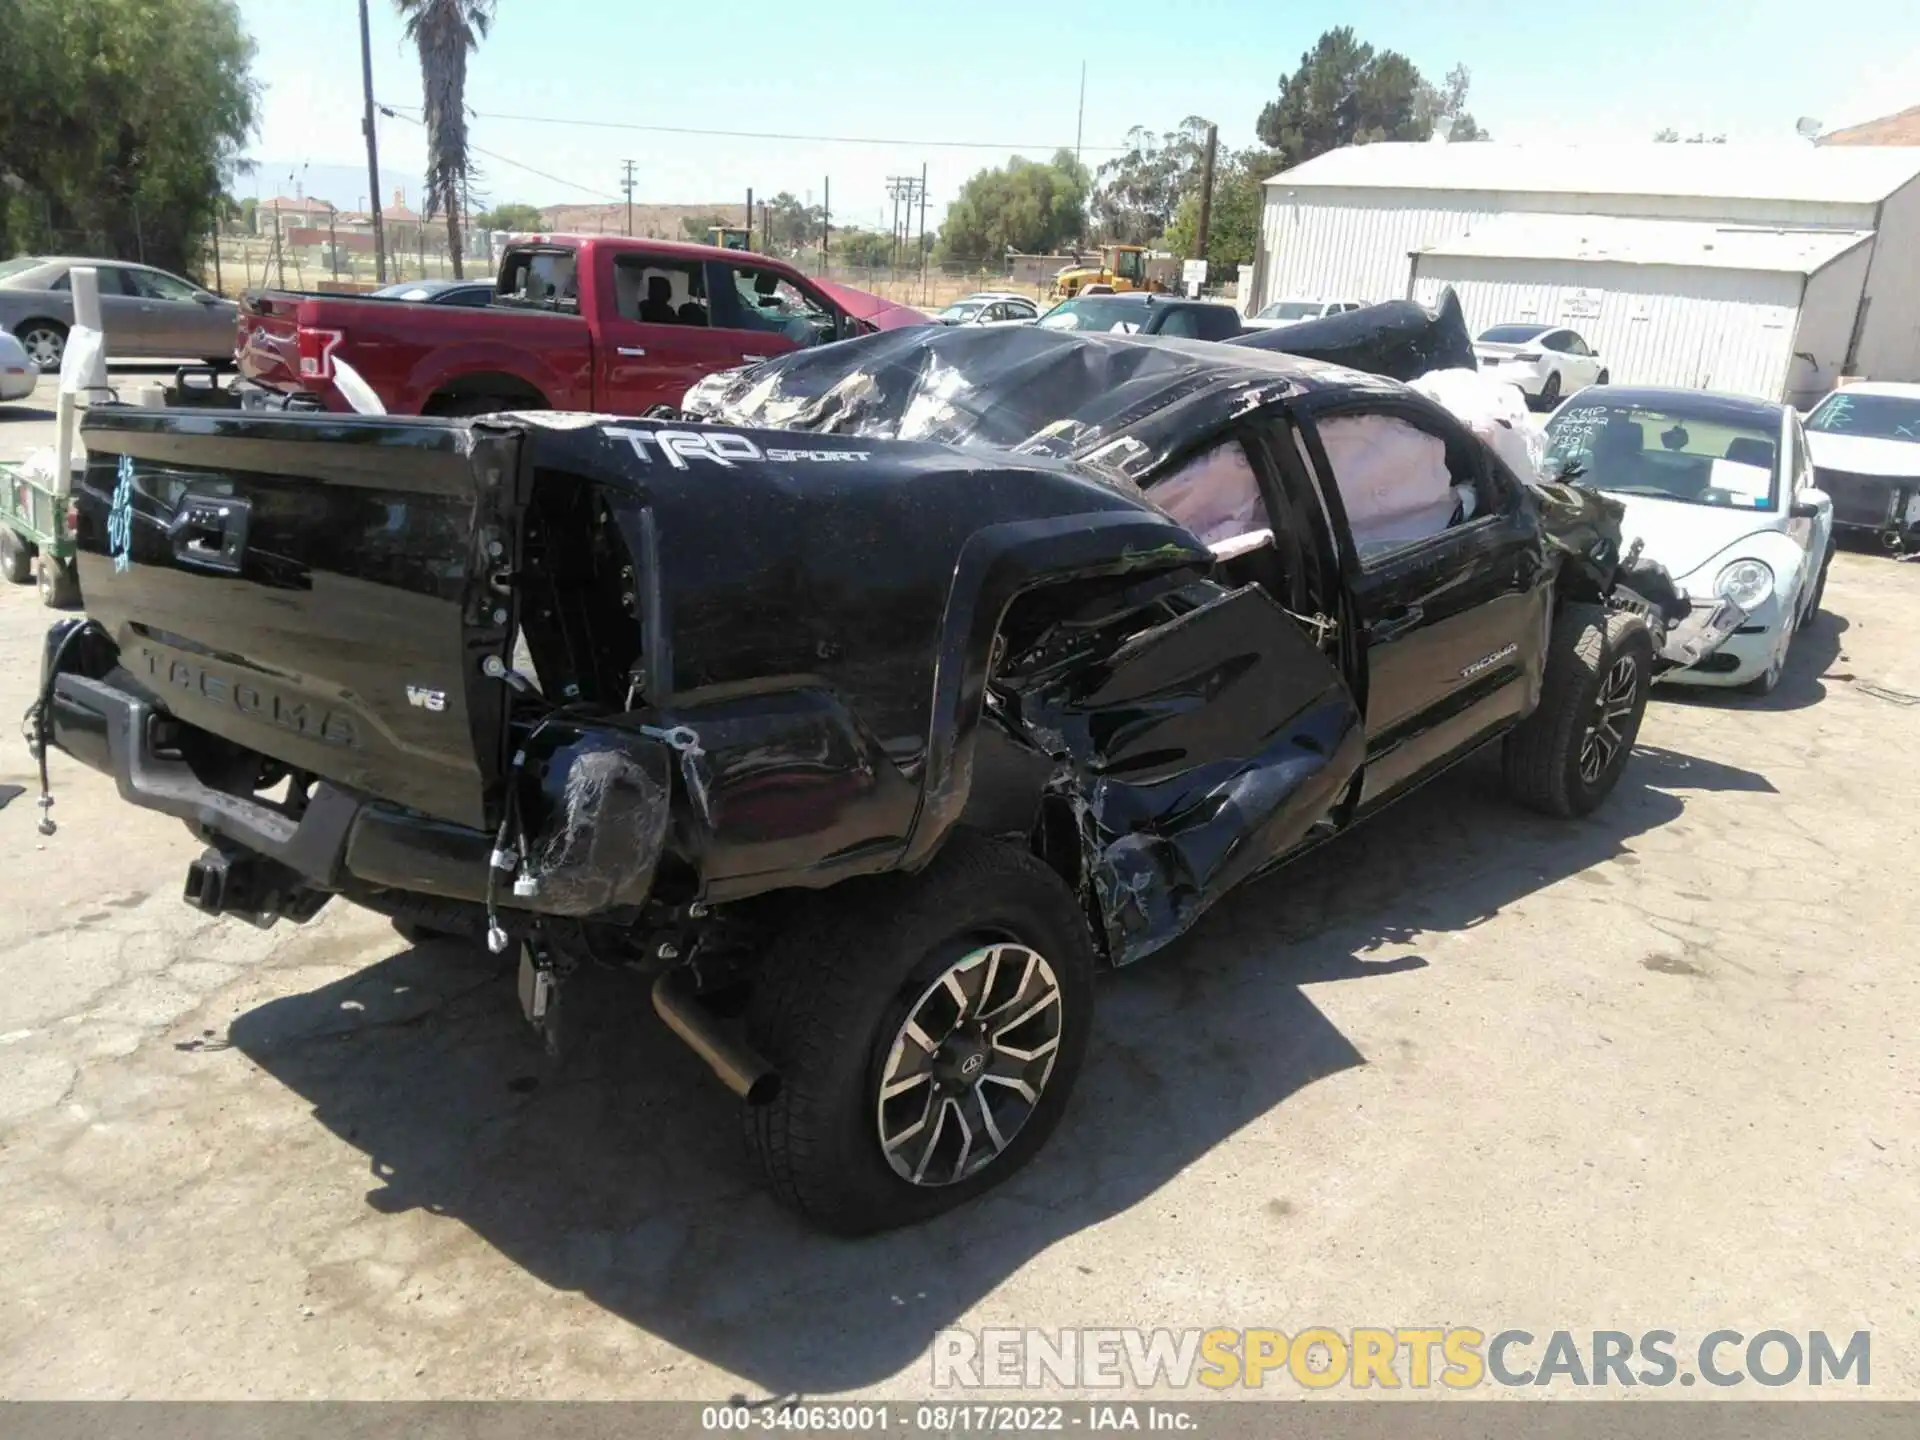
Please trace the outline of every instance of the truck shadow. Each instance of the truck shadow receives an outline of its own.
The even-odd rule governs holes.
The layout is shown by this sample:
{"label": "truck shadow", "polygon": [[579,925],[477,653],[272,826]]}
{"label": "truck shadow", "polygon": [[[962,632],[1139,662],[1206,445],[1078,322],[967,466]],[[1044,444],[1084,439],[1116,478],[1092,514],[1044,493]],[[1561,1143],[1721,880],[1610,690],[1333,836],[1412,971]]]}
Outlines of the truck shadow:
{"label": "truck shadow", "polygon": [[[322,989],[269,1002],[232,1023],[231,1043],[312,1104],[317,1119],[366,1153],[377,1182],[367,1202],[385,1213],[420,1207],[455,1218],[549,1286],[581,1292],[609,1311],[772,1394],[820,1394],[876,1383],[914,1364],[931,1340],[1040,1252],[1141,1202],[1194,1161],[1313,1082],[1367,1061],[1310,999],[1307,986],[1367,980],[1384,985],[1430,964],[1417,949],[1431,935],[1478,925],[1517,899],[1609,859],[1631,860],[1630,841],[1678,816],[1684,790],[1771,789],[1760,775],[1648,749],[1600,815],[1570,825],[1530,816],[1501,798],[1491,757],[1476,757],[1372,823],[1227,901],[1181,944],[1104,980],[1091,1056],[1061,1130],[1033,1164],[985,1199],[926,1226],[854,1243],[823,1237],[777,1207],[760,1189],[742,1151],[735,1103],[653,1016],[642,986],[613,977],[583,997],[598,1022],[567,1066],[550,1067],[520,1021],[509,973],[483,974],[471,951],[450,943],[415,947]],[[1276,1198],[1251,1185],[1238,1203],[1263,1208]]]}

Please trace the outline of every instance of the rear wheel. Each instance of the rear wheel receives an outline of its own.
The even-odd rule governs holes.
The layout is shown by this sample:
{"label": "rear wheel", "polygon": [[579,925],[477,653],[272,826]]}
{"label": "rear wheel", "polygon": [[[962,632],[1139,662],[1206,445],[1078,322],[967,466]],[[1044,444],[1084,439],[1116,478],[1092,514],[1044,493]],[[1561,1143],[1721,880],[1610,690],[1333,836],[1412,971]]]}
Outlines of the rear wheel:
{"label": "rear wheel", "polygon": [[774,1102],[746,1110],[747,1139],[776,1195],[824,1229],[858,1235],[923,1221],[973,1198],[1011,1175],[1041,1147],[1059,1119],[1081,1064],[1089,1035],[1094,955],[1084,916],[1071,890],[1039,860],[1012,847],[961,834],[922,873],[842,887],[775,942],[748,1003],[748,1036],[782,1076]]}
{"label": "rear wheel", "polygon": [[0,521],[0,577],[15,585],[28,584],[34,577],[34,547],[22,538],[9,526]]}
{"label": "rear wheel", "polygon": [[1508,790],[1520,802],[1543,813],[1570,819],[1591,813],[1613,789],[1625,767],[1643,717],[1652,670],[1653,644],[1647,625],[1639,616],[1591,605],[1567,605],[1555,619],[1539,706],[1503,742],[1503,767]]}
{"label": "rear wheel", "polygon": [[1550,410],[1556,406],[1560,397],[1562,385],[1560,374],[1556,372],[1548,377],[1541,390],[1539,400],[1543,408]]}
{"label": "rear wheel", "polygon": [[1595,383],[1600,386],[1604,386],[1610,384],[1610,372],[1603,368],[1599,373]]}
{"label": "rear wheel", "polygon": [[70,609],[79,605],[81,597],[77,576],[72,563],[60,560],[45,550],[40,550],[36,558],[36,565],[39,591],[43,604],[50,608]]}

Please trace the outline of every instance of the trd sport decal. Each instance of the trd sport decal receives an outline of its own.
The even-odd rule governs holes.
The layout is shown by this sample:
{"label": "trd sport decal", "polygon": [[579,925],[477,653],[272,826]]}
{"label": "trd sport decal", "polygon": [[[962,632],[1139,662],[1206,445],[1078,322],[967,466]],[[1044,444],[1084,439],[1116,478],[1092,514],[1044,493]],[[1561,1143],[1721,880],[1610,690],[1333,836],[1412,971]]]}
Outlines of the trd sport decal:
{"label": "trd sport decal", "polygon": [[763,449],[747,436],[720,430],[641,430],[608,426],[603,433],[627,440],[638,459],[651,464],[655,448],[671,467],[688,471],[692,459],[730,468],[738,461],[843,463],[868,460],[870,452],[838,449]]}

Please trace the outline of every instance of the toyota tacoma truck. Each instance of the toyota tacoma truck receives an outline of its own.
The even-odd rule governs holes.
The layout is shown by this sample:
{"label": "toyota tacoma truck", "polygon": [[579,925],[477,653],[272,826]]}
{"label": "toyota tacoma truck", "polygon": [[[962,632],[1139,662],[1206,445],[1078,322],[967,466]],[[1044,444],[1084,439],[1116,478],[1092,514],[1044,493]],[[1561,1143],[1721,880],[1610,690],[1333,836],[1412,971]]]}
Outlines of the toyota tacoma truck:
{"label": "toyota tacoma truck", "polygon": [[353,409],[336,384],[336,365],[345,361],[372,388],[389,414],[454,416],[533,407],[636,416],[655,404],[674,403],[699,377],[823,342],[929,322],[921,312],[858,290],[812,279],[782,260],[712,246],[612,237],[525,237],[505,249],[491,305],[470,308],[390,299],[264,290],[249,293],[241,309],[235,356],[243,393],[337,411]]}
{"label": "toyota tacoma truck", "polygon": [[1454,415],[1397,382],[1282,354],[1111,335],[927,327],[794,354],[734,379],[710,420],[519,414],[465,420],[91,409],[75,520],[87,614],[48,632],[33,738],[112,777],[126,802],[180,817],[203,849],[185,863],[187,903],[266,926],[343,899],[431,931],[470,935],[517,968],[525,1014],[553,1034],[581,966],[618,965],[651,980],[655,1009],[744,1102],[748,1139],[773,1191],[825,1228],[862,1233],[931,1217],[1007,1178],[1053,1131],[1087,1051],[1096,974],[1167,946],[1234,888],[1324,842],[1490,741],[1519,802],[1567,818],[1598,807],[1626,769],[1655,669],[1700,654],[1738,615],[1687,616],[1621,552],[1617,504],[1572,485],[1523,483]]}

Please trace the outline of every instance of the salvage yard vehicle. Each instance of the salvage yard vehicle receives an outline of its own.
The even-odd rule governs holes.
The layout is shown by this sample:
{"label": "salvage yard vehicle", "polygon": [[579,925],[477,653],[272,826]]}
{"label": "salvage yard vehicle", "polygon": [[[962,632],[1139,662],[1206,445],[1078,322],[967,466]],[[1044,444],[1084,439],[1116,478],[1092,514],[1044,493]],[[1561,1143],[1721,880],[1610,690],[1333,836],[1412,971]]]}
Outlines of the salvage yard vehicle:
{"label": "salvage yard vehicle", "polygon": [[1762,696],[1777,687],[1795,634],[1818,614],[1832,557],[1834,501],[1818,487],[1799,417],[1790,405],[1672,388],[1589,386],[1567,402],[1547,425],[1550,463],[1579,468],[1583,482],[1624,504],[1623,533],[1642,541],[1648,556],[1664,565],[1697,604],[1730,598],[1747,612],[1746,623],[1712,655],[1666,677],[1678,683],[1740,687]]}
{"label": "salvage yard vehicle", "polygon": [[1245,320],[1247,329],[1273,329],[1366,308],[1362,302],[1333,300],[1277,300],[1264,306]]}
{"label": "salvage yard vehicle", "polygon": [[1535,324],[1504,324],[1483,331],[1473,346],[1480,369],[1497,374],[1501,380],[1518,386],[1527,397],[1551,411],[1565,396],[1593,384],[1607,385],[1611,374],[1600,357],[1577,332],[1567,328]]}
{"label": "salvage yard vehicle", "polygon": [[1063,301],[1039,316],[1037,323],[1041,328],[1081,333],[1100,332],[1167,336],[1220,341],[1242,334],[1241,318],[1231,305],[1151,294],[1082,295]]}
{"label": "salvage yard vehicle", "polygon": [[37,256],[0,261],[0,326],[13,334],[42,371],[58,371],[74,317],[70,272],[80,265],[97,269],[102,323],[109,358],[203,358],[210,363],[229,364],[234,351],[237,304],[171,273],[146,265],[114,260]]}
{"label": "salvage yard vehicle", "polygon": [[719,247],[604,236],[544,236],[518,240],[504,251],[492,304],[479,309],[270,290],[249,292],[241,315],[237,356],[242,386],[263,387],[281,397],[312,395],[331,411],[352,409],[335,382],[334,364],[344,360],[369,384],[390,414],[471,415],[510,409],[546,408],[637,415],[656,404],[673,403],[698,377],[815,344],[927,321],[921,312],[851,288],[811,279],[783,261]]}
{"label": "salvage yard vehicle", "polygon": [[976,292],[952,303],[931,317],[935,323],[943,325],[972,325],[976,326],[1031,323],[1037,319],[1040,312],[1033,299],[1014,292]]}
{"label": "salvage yard vehicle", "polygon": [[1578,487],[1524,484],[1450,412],[1395,382],[1289,356],[1119,335],[930,326],[790,355],[735,377],[705,420],[518,414],[469,421],[93,409],[76,512],[89,617],[49,631],[35,735],[114,779],[126,802],[181,817],[208,848],[188,866],[188,903],[260,923],[309,919],[332,897],[518,952],[524,1011],[548,1035],[560,1034],[576,967],[605,961],[653,975],[655,1008],[746,1103],[747,1137],[774,1192],[823,1227],[856,1234],[926,1219],[998,1184],[1034,1155],[1057,1123],[1088,1048],[1095,971],[1159,951],[1232,889],[1345,829],[1491,740],[1518,801],[1557,817],[1590,813],[1621,779],[1657,668],[1739,619],[1736,610],[1683,618],[1619,544],[1617,505]]}
{"label": "salvage yard vehicle", "polygon": [[1841,387],[1824,399],[1806,419],[1804,427],[1818,487],[1832,498],[1835,529],[1874,536],[1890,552],[1920,549],[1920,384],[1887,382],[1859,382]]}

